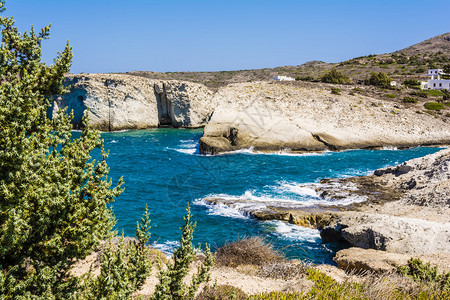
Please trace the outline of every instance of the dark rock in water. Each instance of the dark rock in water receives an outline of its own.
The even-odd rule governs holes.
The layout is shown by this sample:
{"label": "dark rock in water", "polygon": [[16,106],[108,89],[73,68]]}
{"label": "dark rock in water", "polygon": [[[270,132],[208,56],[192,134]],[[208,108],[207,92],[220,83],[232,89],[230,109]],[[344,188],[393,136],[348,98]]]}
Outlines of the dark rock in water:
{"label": "dark rock in water", "polygon": [[377,170],[374,173],[375,176],[381,176],[387,174],[392,174],[398,177],[399,176],[406,174],[412,170],[413,169],[411,166],[405,165],[400,165],[400,166],[389,168]]}
{"label": "dark rock in water", "polygon": [[381,176],[387,174],[393,174],[398,177],[398,176],[406,174],[413,169],[411,166],[403,165],[402,165],[395,167],[391,168],[376,170],[373,174],[376,176]]}

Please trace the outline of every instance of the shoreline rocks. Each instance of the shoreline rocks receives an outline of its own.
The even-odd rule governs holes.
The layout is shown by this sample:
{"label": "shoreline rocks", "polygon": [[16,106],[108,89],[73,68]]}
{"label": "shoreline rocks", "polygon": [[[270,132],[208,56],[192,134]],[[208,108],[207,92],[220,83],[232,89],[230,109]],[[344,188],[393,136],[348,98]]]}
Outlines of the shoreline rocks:
{"label": "shoreline rocks", "polygon": [[[206,198],[205,202],[214,205],[225,205],[236,208],[248,215],[260,220],[281,220],[302,226],[320,229],[322,239],[325,243],[330,242],[345,241],[355,248],[338,251],[336,261],[346,268],[354,268],[360,270],[385,271],[393,269],[393,261],[401,265],[411,257],[419,257],[429,262],[429,256],[450,257],[450,191],[450,148],[426,156],[410,160],[398,166],[375,170],[374,175],[337,179],[324,179],[316,188],[317,194],[324,199],[334,199],[335,203],[351,194],[367,198],[362,202],[349,205],[319,206],[304,206],[300,203],[296,205],[289,201],[277,201],[276,206],[270,203],[263,205],[252,200],[236,199]],[[441,267],[450,269],[450,261],[446,261]]]}

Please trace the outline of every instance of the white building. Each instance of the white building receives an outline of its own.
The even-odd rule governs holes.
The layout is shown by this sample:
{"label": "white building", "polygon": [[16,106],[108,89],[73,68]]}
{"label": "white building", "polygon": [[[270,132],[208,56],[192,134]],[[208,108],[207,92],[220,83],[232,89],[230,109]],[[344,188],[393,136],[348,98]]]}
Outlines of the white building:
{"label": "white building", "polygon": [[291,77],[286,76],[282,76],[276,75],[278,76],[274,76],[273,79],[277,81],[295,81],[295,79]]}
{"label": "white building", "polygon": [[428,81],[422,81],[421,84],[421,89],[428,89],[441,90],[443,89],[450,90],[450,79],[441,79],[441,75],[446,75],[443,71],[442,69],[429,69],[427,74],[425,76],[429,77]]}

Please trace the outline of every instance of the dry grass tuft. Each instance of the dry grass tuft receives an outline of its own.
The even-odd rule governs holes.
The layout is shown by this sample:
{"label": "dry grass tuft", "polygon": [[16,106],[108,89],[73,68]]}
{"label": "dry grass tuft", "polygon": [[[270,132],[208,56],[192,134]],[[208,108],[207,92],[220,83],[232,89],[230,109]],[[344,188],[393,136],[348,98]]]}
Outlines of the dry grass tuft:
{"label": "dry grass tuft", "polygon": [[264,277],[278,279],[288,280],[292,279],[305,277],[307,273],[306,274],[307,269],[311,267],[311,266],[301,261],[281,261],[267,264],[260,267],[258,274],[259,276]]}
{"label": "dry grass tuft", "polygon": [[231,299],[236,300],[244,300],[248,299],[247,294],[240,289],[229,285],[218,285],[220,286],[207,287],[201,292],[197,298],[197,300],[227,300]]}
{"label": "dry grass tuft", "polygon": [[384,273],[382,274],[368,274],[363,278],[362,283],[361,296],[365,299],[372,299],[376,300],[387,299],[444,299],[449,296],[449,294],[441,290],[437,284],[427,284],[415,282],[408,278],[396,273]]}
{"label": "dry grass tuft", "polygon": [[235,267],[241,265],[255,265],[259,266],[283,261],[284,257],[274,249],[272,245],[265,243],[263,239],[259,237],[251,237],[249,238],[245,238],[225,245],[218,249],[216,253],[216,265]]}

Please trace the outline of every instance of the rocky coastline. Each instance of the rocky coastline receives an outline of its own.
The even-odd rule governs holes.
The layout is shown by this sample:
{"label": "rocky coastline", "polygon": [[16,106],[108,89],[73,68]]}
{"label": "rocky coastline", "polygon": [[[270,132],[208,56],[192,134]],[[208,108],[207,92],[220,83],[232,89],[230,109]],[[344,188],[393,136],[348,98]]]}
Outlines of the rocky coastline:
{"label": "rocky coastline", "polygon": [[[224,205],[237,208],[242,212],[259,220],[280,220],[303,226],[319,229],[324,242],[346,241],[354,248],[339,251],[334,259],[340,267],[346,269],[370,270],[377,272],[392,270],[395,266],[404,264],[411,257],[418,257],[431,262],[435,257],[445,258],[439,266],[444,270],[450,270],[450,148],[424,157],[411,160],[397,166],[376,170],[373,175],[340,179],[324,179],[316,188],[317,194],[324,199],[331,200],[331,206],[293,206],[291,202],[287,203],[279,202],[262,207],[260,203],[252,203],[252,200],[238,199],[207,198],[203,200],[211,205]],[[348,205],[332,205],[333,201],[337,201],[349,195],[364,197],[364,201]]]}

